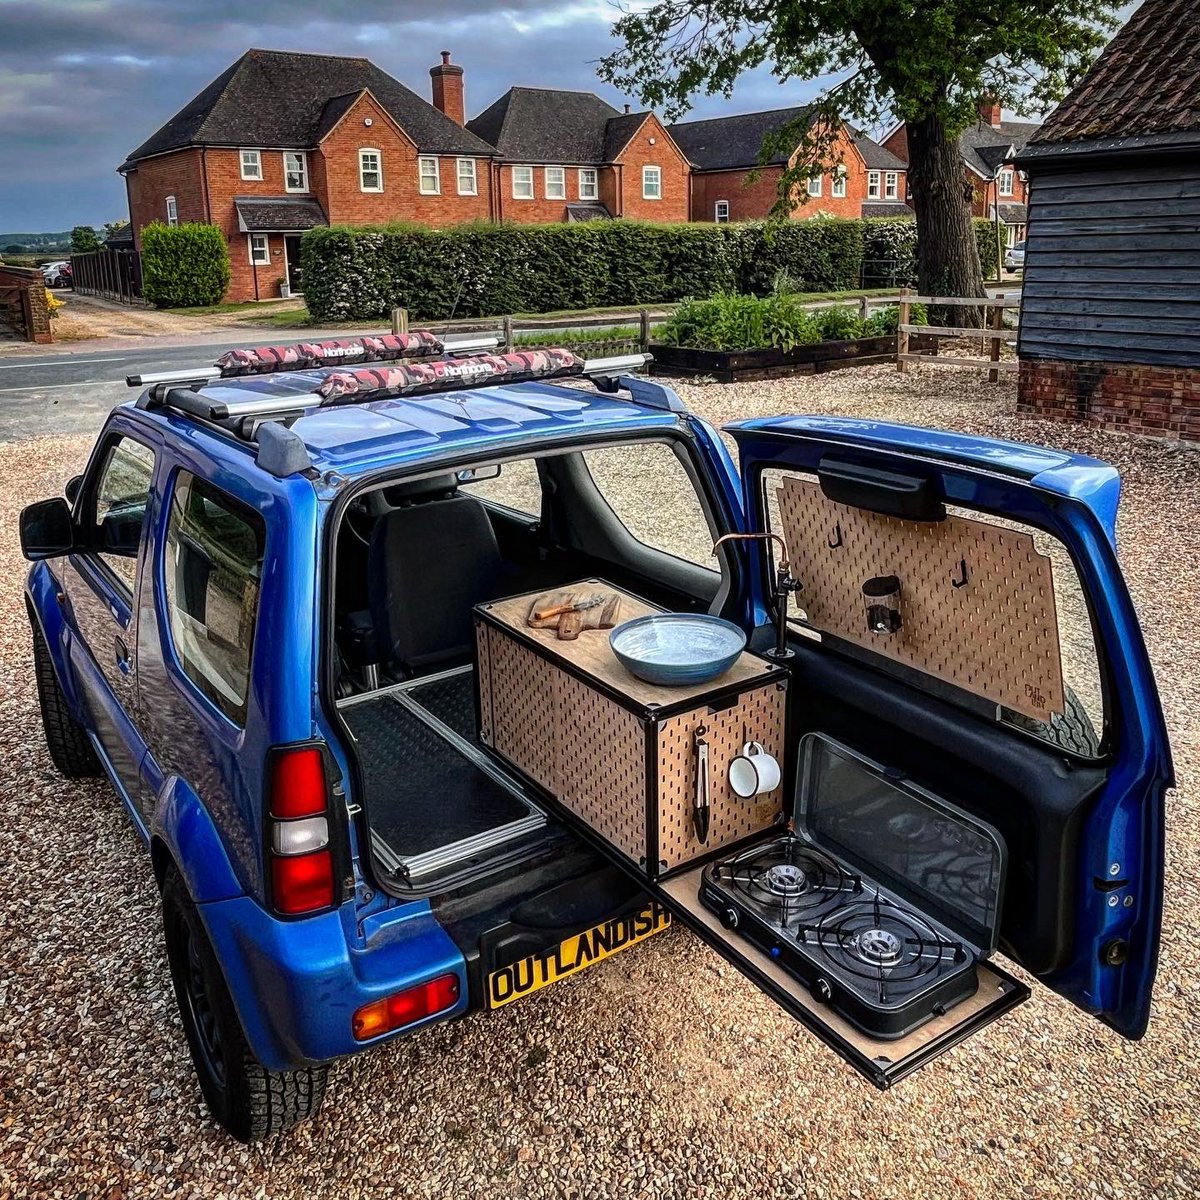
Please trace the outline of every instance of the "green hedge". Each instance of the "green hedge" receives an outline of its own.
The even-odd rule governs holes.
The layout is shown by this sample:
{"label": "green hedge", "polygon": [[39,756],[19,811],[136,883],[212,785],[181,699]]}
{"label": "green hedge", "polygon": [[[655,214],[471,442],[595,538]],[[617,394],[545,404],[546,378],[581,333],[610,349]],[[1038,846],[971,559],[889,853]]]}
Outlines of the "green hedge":
{"label": "green hedge", "polygon": [[141,258],[144,298],[160,307],[187,307],[211,305],[221,301],[230,279],[230,265],[228,247],[223,232],[216,226],[197,223],[188,223],[172,226],[157,222],[144,227],[141,236]]}
{"label": "green hedge", "polygon": [[[836,291],[868,286],[883,254],[894,262],[881,286],[913,286],[916,282],[916,234],[914,221],[815,219],[780,224],[770,222],[659,224],[617,220],[547,225],[467,224],[440,231],[406,223],[375,228],[340,226],[312,229],[302,237],[306,305],[318,322],[384,317],[393,307],[405,307],[416,320],[664,303],[725,293],[765,295],[775,291]],[[995,263],[994,237],[989,222],[975,222],[985,263]]]}
{"label": "green hedge", "polygon": [[[917,235],[915,219],[872,218],[863,221],[863,274],[861,286],[866,288],[883,287],[917,286]],[[998,260],[994,225],[990,220],[978,218],[972,221],[985,279],[997,277]]]}

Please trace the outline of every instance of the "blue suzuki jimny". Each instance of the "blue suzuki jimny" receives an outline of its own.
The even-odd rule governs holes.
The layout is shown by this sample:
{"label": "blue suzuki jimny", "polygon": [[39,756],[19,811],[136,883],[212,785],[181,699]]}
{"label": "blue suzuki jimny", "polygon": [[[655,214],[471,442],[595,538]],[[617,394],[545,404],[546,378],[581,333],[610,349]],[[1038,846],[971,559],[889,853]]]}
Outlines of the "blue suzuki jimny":
{"label": "blue suzuki jimny", "polygon": [[[1029,993],[995,953],[1129,1039],[1145,1033],[1160,940],[1165,793],[1174,778],[1155,682],[1114,548],[1119,478],[1105,463],[1055,450],[861,420],[792,416],[739,422],[726,430],[740,458],[666,386],[632,373],[643,359],[583,362],[566,352],[495,353],[495,340],[414,334],[232,352],[211,368],[130,379],[141,398],[111,412],[83,474],[20,518],[38,688],[49,754],[67,778],[106,774],[147,844],[162,898],[165,943],[181,1018],[204,1097],[220,1124],[247,1142],[288,1127],[320,1107],[330,1062],[438,1021],[502,1007],[680,921],[879,1087],[888,1086],[1019,1004]],[[671,673],[733,639],[715,680]]]}

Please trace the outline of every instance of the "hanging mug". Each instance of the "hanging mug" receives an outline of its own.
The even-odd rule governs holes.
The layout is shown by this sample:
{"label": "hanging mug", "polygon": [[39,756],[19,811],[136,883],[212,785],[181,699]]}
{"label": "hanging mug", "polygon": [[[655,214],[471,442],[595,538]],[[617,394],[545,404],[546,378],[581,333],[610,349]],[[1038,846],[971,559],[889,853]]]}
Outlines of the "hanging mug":
{"label": "hanging mug", "polygon": [[767,752],[761,742],[751,741],[744,745],[740,754],[730,762],[728,776],[731,788],[737,796],[744,799],[770,792],[779,786],[781,781],[781,769],[777,760]]}

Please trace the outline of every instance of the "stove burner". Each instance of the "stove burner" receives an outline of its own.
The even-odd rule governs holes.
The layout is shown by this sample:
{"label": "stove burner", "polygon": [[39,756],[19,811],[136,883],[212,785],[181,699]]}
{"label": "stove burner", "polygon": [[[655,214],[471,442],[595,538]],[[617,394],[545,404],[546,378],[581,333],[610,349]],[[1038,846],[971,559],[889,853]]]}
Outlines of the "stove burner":
{"label": "stove burner", "polygon": [[803,869],[795,864],[785,863],[769,867],[763,875],[763,884],[767,890],[782,897],[794,897],[803,893],[808,886],[808,880]]}
{"label": "stove burner", "polygon": [[900,961],[903,953],[903,943],[901,938],[887,929],[879,928],[870,928],[852,935],[846,944],[856,956],[868,964],[885,967],[894,965]]}

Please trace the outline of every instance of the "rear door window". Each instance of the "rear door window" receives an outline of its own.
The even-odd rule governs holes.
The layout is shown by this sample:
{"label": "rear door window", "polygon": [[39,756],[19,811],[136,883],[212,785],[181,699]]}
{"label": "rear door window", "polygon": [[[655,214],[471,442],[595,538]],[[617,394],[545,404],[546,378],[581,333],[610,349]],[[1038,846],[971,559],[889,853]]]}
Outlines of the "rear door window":
{"label": "rear door window", "polygon": [[232,721],[241,725],[245,718],[253,642],[258,613],[266,527],[260,514],[187,472],[179,472],[172,497],[164,552],[165,596],[171,637],[181,669],[204,696]]}

